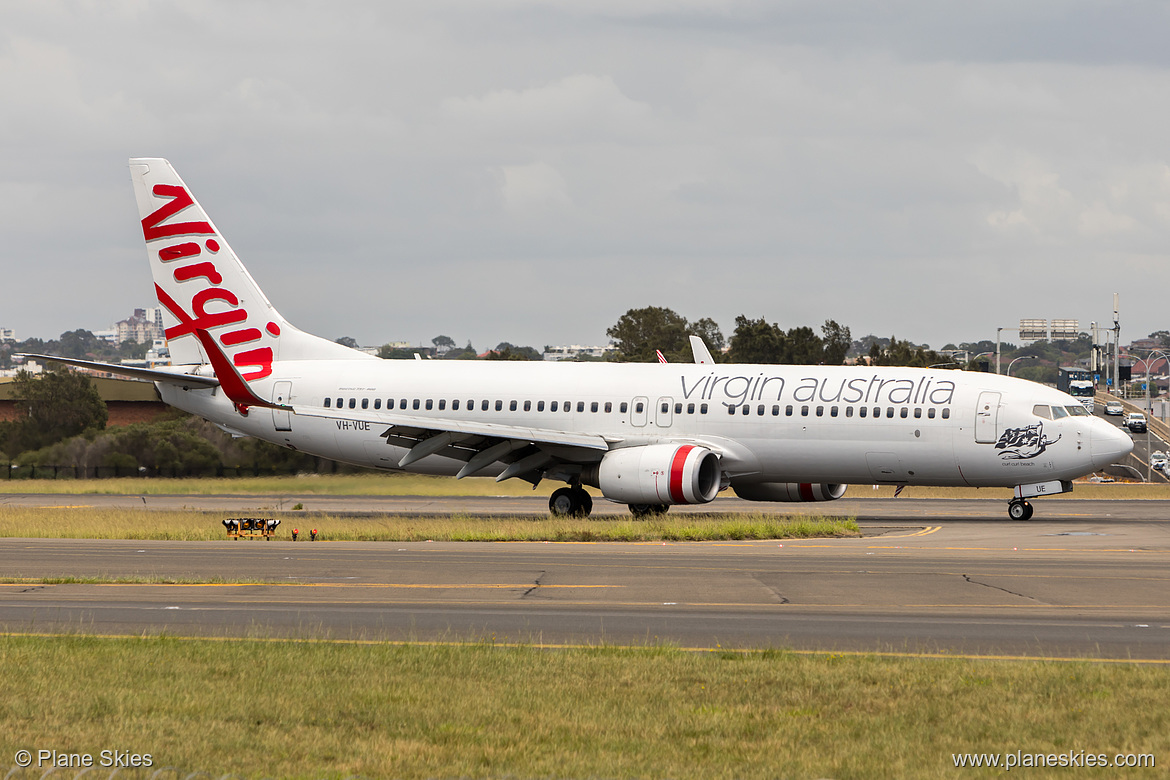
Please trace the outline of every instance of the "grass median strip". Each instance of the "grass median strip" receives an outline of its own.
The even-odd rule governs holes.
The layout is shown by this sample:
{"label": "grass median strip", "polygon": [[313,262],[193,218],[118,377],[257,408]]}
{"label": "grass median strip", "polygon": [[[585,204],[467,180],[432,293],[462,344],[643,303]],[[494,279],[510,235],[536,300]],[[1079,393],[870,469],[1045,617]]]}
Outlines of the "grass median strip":
{"label": "grass median strip", "polygon": [[[321,541],[540,541],[573,542],[706,541],[860,536],[855,519],[760,514],[664,516],[641,521],[626,517],[575,519],[547,517],[493,517],[453,515],[410,517],[376,515],[363,517],[255,512],[256,516],[283,518],[274,539],[290,541],[293,528],[298,528],[300,540],[309,540],[310,530],[316,527]],[[205,541],[226,540],[223,519],[248,513],[121,509],[0,507],[0,537]],[[265,543],[261,540],[238,540],[238,544]]]}
{"label": "grass median strip", "polygon": [[1170,756],[1170,669],[1086,662],[1028,662],[793,653],[780,650],[696,653],[668,647],[543,649],[539,645],[335,643],[324,641],[202,640],[9,635],[0,637],[0,667],[21,671],[0,678],[0,764],[23,747],[94,753],[112,746],[153,756],[157,766],[181,766],[249,777],[452,777],[903,778],[936,777],[953,772],[953,752],[1064,752],[1071,748]]}

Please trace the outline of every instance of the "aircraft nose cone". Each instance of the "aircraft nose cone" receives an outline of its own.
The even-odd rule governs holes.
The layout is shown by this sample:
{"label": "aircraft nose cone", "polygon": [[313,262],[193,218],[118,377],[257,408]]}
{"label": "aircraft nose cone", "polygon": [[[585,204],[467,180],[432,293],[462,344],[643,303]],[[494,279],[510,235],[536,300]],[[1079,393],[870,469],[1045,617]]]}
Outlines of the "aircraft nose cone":
{"label": "aircraft nose cone", "polygon": [[1098,419],[1092,430],[1090,442],[1092,462],[1095,470],[1120,461],[1133,450],[1134,445],[1129,435],[1120,429]]}

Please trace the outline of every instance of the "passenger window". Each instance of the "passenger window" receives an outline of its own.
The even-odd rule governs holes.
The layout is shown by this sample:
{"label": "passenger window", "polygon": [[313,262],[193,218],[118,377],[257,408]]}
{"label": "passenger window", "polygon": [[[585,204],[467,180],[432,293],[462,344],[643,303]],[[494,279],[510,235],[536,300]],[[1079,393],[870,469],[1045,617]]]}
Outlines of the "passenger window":
{"label": "passenger window", "polygon": [[518,405],[517,400],[511,400],[509,406],[509,410],[513,412],[517,411]]}
{"label": "passenger window", "polygon": [[682,412],[682,403],[678,401],[675,405],[674,413],[677,414],[681,414]]}
{"label": "passenger window", "polygon": [[932,407],[927,410],[927,415],[929,419],[934,419],[936,416],[936,409]]}
{"label": "passenger window", "polygon": [[[580,401],[578,402],[577,403],[577,412],[584,412],[585,405],[584,402]],[[566,404],[566,409],[568,408],[568,404]]]}
{"label": "passenger window", "polygon": [[1053,419],[1060,419],[1068,416],[1068,412],[1062,407],[1056,406],[1052,406],[1051,410],[1053,414]]}
{"label": "passenger window", "polygon": [[816,416],[821,418],[824,414],[824,407],[818,405],[816,408]]}
{"label": "passenger window", "polygon": [[887,407],[887,411],[886,416],[888,418],[893,418],[895,415],[895,409],[892,407]]}
{"label": "passenger window", "polygon": [[945,407],[942,411],[941,415],[942,419],[949,419],[950,415],[950,409]]}
{"label": "passenger window", "polygon": [[524,411],[527,412],[531,411],[532,404],[530,400],[526,400],[524,403]]}
{"label": "passenger window", "polygon": [[380,398],[379,399],[375,399],[374,404],[374,409],[378,411],[381,407],[382,402]]}
{"label": "passenger window", "polygon": [[595,401],[591,403],[590,409],[592,413],[597,413],[599,410],[599,403]]}
{"label": "passenger window", "polygon": [[495,411],[502,411],[503,407],[503,403],[502,400],[496,400],[495,403]]}
{"label": "passenger window", "polygon": [[757,415],[762,416],[765,414],[765,405],[761,404],[760,403],[757,407]]}
{"label": "passenger window", "polygon": [[801,416],[806,417],[809,415],[809,408],[806,404],[801,407]]}
{"label": "passenger window", "polygon": [[666,414],[669,410],[669,404],[665,402],[664,401],[661,405],[661,410],[660,408],[661,413]]}
{"label": "passenger window", "polygon": [[542,413],[545,409],[545,402],[542,400],[537,402],[537,411]]}
{"label": "passenger window", "polygon": [[324,400],[324,407],[327,408],[331,408],[332,399],[328,397],[327,396]]}
{"label": "passenger window", "polygon": [[794,411],[794,407],[791,405],[786,405],[785,412],[785,416],[793,416]]}
{"label": "passenger window", "polygon": [[830,416],[833,417],[837,417],[838,415],[838,408],[837,406],[833,406],[830,410]]}
{"label": "passenger window", "polygon": [[744,403],[741,408],[742,409],[742,413],[745,417],[750,414],[750,405]]}
{"label": "passenger window", "polygon": [[407,408],[408,400],[405,398],[400,399],[399,406],[400,410],[404,410]]}
{"label": "passenger window", "polygon": [[352,398],[350,398],[348,404],[349,409],[354,409],[356,406],[356,399]]}
{"label": "passenger window", "polygon": [[457,412],[460,408],[460,400],[455,398],[452,402],[452,410]]}
{"label": "passenger window", "polygon": [[922,409],[918,407],[916,407],[914,411],[914,417],[919,420],[922,416]]}
{"label": "passenger window", "polygon": [[557,401],[552,401],[549,408],[551,412],[557,412],[558,410],[559,405]]}
{"label": "passenger window", "polygon": [[368,409],[369,407],[369,399],[367,398],[363,398],[361,402],[361,408],[364,409]]}
{"label": "passenger window", "polygon": [[909,412],[909,407],[902,407],[900,411],[900,417],[904,419],[908,418]]}
{"label": "passenger window", "polygon": [[419,410],[420,408],[420,399],[413,399],[412,404],[412,409],[415,410]]}
{"label": "passenger window", "polygon": [[700,413],[704,415],[708,413],[708,404],[704,403],[700,405]]}
{"label": "passenger window", "polygon": [[1052,411],[1050,407],[1046,405],[1042,405],[1038,404],[1033,407],[1033,414],[1044,419],[1052,419]]}
{"label": "passenger window", "polygon": [[845,407],[845,418],[849,418],[853,417],[854,407],[850,406]]}
{"label": "passenger window", "polygon": [[446,406],[446,400],[441,398],[438,402],[438,409],[441,411],[445,410]]}
{"label": "passenger window", "polygon": [[880,407],[873,407],[872,416],[875,420],[876,419],[881,417],[881,411]]}
{"label": "passenger window", "polygon": [[490,403],[487,399],[481,401],[481,411],[488,411]]}
{"label": "passenger window", "polygon": [[728,405],[727,407],[729,416],[730,415],[732,415],[736,414],[736,407],[733,405]]}
{"label": "passenger window", "polygon": [[604,409],[605,413],[612,413],[612,402],[606,402],[604,406]]}
{"label": "passenger window", "polygon": [[433,399],[426,399],[425,406],[426,410],[428,410],[428,411],[433,409]]}
{"label": "passenger window", "polygon": [[635,413],[641,414],[644,410],[644,406],[643,402],[637,402],[635,406]]}
{"label": "passenger window", "polygon": [[628,410],[628,406],[627,402],[622,402],[620,405],[619,410],[621,414],[625,414]]}
{"label": "passenger window", "polygon": [[863,418],[867,417],[868,407],[859,407],[859,417]]}
{"label": "passenger window", "polygon": [[344,403],[344,399],[342,398],[337,398],[336,401],[336,408],[340,409],[343,408]]}
{"label": "passenger window", "polygon": [[687,413],[690,414],[694,414],[695,412],[695,404],[693,403],[689,403],[687,407]]}

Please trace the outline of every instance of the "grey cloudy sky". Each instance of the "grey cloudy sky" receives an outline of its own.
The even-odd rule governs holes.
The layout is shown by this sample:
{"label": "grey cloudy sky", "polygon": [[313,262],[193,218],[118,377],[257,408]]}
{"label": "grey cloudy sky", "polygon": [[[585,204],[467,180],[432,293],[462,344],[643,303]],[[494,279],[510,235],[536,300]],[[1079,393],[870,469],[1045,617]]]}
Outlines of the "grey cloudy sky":
{"label": "grey cloudy sky", "polygon": [[604,343],[607,329],[630,307],[667,306],[692,319],[712,316],[729,336],[739,313],[793,327],[837,319],[857,337],[871,332],[939,345],[989,337],[1023,317],[1112,320],[1112,292],[1121,291],[1123,342],[1170,326],[1170,4],[1162,2],[995,1],[475,0],[377,1],[7,0],[0,7],[0,325],[44,339],[76,327],[99,329],[154,301],[126,161],[131,156],[169,157],[282,314],[300,327],[330,337],[350,335],[367,345],[400,339],[423,344],[440,333],[483,349],[504,340],[519,344]]}

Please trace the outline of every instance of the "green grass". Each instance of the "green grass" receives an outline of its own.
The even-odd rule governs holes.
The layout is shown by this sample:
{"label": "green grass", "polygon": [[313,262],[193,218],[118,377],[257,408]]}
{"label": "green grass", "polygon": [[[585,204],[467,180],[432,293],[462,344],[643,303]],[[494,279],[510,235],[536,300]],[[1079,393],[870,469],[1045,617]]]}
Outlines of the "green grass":
{"label": "green grass", "polygon": [[[0,767],[22,748],[96,753],[110,747],[151,754],[156,768],[168,765],[247,777],[483,777],[860,778],[929,778],[957,775],[950,756],[957,752],[1136,752],[1170,761],[1170,668],[1078,662],[900,658],[783,652],[695,653],[663,647],[550,649],[528,646],[183,640],[171,638],[125,638],[0,636]],[[1020,772],[1028,777],[1153,777],[1157,770],[1058,769]],[[962,770],[974,777],[1003,776],[983,770]]]}
{"label": "green grass", "polygon": [[281,477],[201,478],[152,478],[0,480],[0,493],[34,494],[180,495],[359,495],[496,496],[549,495],[562,483],[544,482],[534,491],[529,483],[514,479],[498,483],[493,478],[471,477],[459,480],[447,477],[394,473],[396,474],[306,475]]}
{"label": "green grass", "polygon": [[[71,479],[0,480],[0,494],[213,495],[309,496],[314,495],[404,496],[549,496],[561,483],[544,481],[535,490],[527,483],[514,479],[499,483],[490,478],[474,477],[458,480],[448,477],[396,473],[392,474],[306,475],[291,477],[223,478],[130,478],[77,480]],[[1073,498],[1170,499],[1170,484],[1100,484],[1083,482],[1076,484],[1073,494],[1051,497],[1056,499]],[[1005,488],[952,488],[906,487],[901,495],[906,498],[1011,498],[1012,490]],[[866,484],[849,487],[846,498],[886,498],[893,496],[893,487],[885,486],[876,491]],[[596,498],[600,492],[589,490]]]}
{"label": "green grass", "polygon": [[[625,541],[690,541],[747,539],[775,539],[850,536],[860,535],[855,519],[763,514],[721,515],[690,514],[638,520],[625,516],[606,516],[589,519],[556,518],[551,516],[511,517],[447,515],[408,517],[378,515],[367,517],[339,517],[321,513],[209,512],[136,509],[97,509],[82,507],[38,508],[0,507],[0,537],[210,541],[227,539],[222,519],[250,515],[283,517],[274,539],[288,541],[294,528],[299,529],[301,540],[308,540],[310,529],[319,529],[319,541]],[[262,539],[240,540],[239,544],[266,544]]]}

